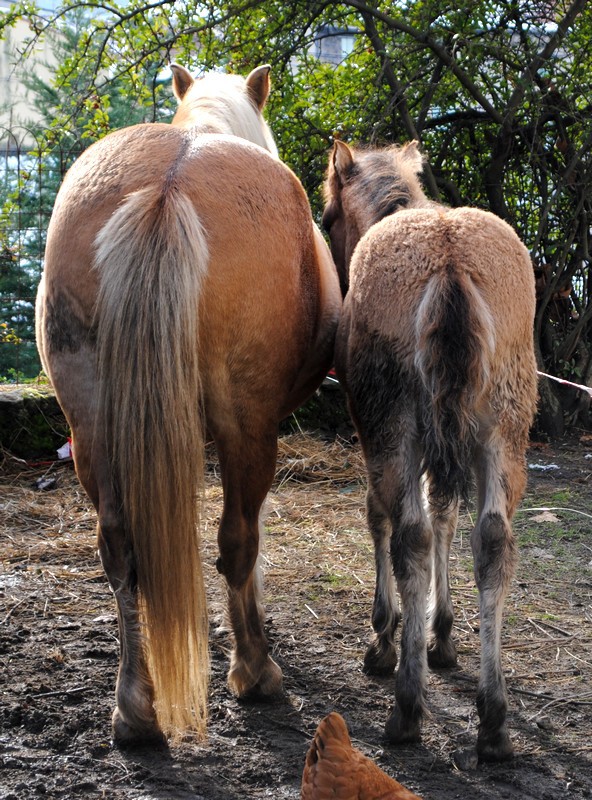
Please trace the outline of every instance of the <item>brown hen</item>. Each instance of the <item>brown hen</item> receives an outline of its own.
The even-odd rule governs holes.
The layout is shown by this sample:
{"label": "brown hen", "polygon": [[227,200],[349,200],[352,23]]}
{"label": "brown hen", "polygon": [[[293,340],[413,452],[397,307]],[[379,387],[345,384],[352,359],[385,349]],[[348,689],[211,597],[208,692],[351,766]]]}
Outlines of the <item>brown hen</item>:
{"label": "brown hen", "polygon": [[303,773],[300,800],[422,800],[417,795],[408,790],[381,770],[375,763],[352,746],[345,721],[339,713],[333,712],[322,720],[317,729],[310,748],[307,754]]}

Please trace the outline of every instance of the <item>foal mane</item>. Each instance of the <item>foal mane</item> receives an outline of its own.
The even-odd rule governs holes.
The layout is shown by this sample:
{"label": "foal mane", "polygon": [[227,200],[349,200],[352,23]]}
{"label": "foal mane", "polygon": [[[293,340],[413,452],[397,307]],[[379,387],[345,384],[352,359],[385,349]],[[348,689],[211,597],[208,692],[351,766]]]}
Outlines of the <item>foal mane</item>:
{"label": "foal mane", "polygon": [[335,165],[329,171],[324,194],[329,201],[334,200],[343,192],[347,191],[348,203],[355,206],[365,221],[365,229],[401,209],[425,207],[432,204],[423,192],[419,176],[423,167],[423,157],[417,146],[417,142],[413,141],[403,146],[393,145],[382,148],[348,148],[350,157],[340,171]]}

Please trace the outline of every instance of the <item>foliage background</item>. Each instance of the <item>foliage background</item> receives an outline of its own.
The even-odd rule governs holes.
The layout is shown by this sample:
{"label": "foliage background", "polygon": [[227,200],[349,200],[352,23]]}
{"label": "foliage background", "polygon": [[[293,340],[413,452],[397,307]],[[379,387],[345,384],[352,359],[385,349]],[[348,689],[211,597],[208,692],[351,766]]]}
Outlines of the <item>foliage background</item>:
{"label": "foliage background", "polygon": [[[168,119],[172,108],[170,92],[162,71],[172,59],[196,71],[213,68],[245,73],[260,63],[272,63],[274,87],[267,114],[282,157],[302,180],[318,218],[322,203],[320,191],[331,140],[337,135],[350,142],[381,144],[418,138],[430,159],[423,178],[428,193],[451,205],[469,204],[489,209],[512,223],[531,251],[537,284],[538,301],[535,333],[540,369],[585,384],[592,379],[590,256],[592,186],[591,150],[592,10],[587,1],[512,0],[508,2],[417,0],[394,2],[242,0],[238,2],[193,2],[186,0],[73,3],[48,16],[26,3],[14,6],[0,21],[6,29],[20,15],[31,21],[31,45],[23,48],[21,65],[26,64],[37,36],[55,36],[59,65],[52,86],[30,83],[31,94],[44,117],[36,132],[39,142],[36,176],[4,188],[0,259],[0,281],[11,274],[9,257],[15,246],[10,208],[34,206],[41,178],[56,190],[64,163],[63,146],[75,153],[111,129],[142,120]],[[541,380],[540,426],[552,433],[561,433],[565,423],[590,426],[589,399],[586,394]],[[338,48],[333,64],[317,59],[316,50],[332,44]],[[14,329],[10,309],[0,306],[1,322]]]}

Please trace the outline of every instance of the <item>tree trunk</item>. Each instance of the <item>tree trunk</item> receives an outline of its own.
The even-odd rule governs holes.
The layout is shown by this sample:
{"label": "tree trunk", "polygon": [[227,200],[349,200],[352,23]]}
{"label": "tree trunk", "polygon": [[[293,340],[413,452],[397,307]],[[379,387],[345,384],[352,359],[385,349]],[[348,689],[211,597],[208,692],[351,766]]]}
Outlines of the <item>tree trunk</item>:
{"label": "tree trunk", "polygon": [[563,411],[559,398],[555,394],[551,386],[551,382],[546,378],[539,379],[539,402],[538,409],[534,425],[534,431],[537,433],[543,433],[552,438],[559,438],[565,433],[565,427]]}

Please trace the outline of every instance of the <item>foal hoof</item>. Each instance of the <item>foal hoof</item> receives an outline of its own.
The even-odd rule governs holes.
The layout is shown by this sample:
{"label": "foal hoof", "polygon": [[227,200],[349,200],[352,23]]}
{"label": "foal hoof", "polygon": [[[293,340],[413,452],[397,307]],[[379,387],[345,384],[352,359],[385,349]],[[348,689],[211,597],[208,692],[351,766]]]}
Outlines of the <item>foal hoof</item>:
{"label": "foal hoof", "polygon": [[377,676],[388,676],[393,674],[397,664],[397,654],[394,646],[387,647],[382,644],[377,637],[370,645],[367,650],[364,659],[363,671],[367,674]]}
{"label": "foal hoof", "polygon": [[142,727],[134,727],[124,720],[120,713],[119,708],[115,708],[112,718],[113,741],[120,748],[147,747],[168,748],[167,740],[157,723],[156,720]]}
{"label": "foal hoof", "polygon": [[456,647],[452,639],[449,638],[444,642],[440,640],[435,640],[431,642],[428,648],[427,653],[428,666],[433,669],[450,668],[457,666],[458,660]]}
{"label": "foal hoof", "polygon": [[486,737],[481,735],[478,736],[476,751],[480,762],[496,762],[505,761],[513,758],[514,754],[514,748],[506,729],[504,728],[495,735]]}
{"label": "foal hoof", "polygon": [[391,713],[386,723],[385,730],[385,734],[388,741],[393,744],[416,743],[421,742],[420,720],[405,720],[399,711],[396,707]]}

